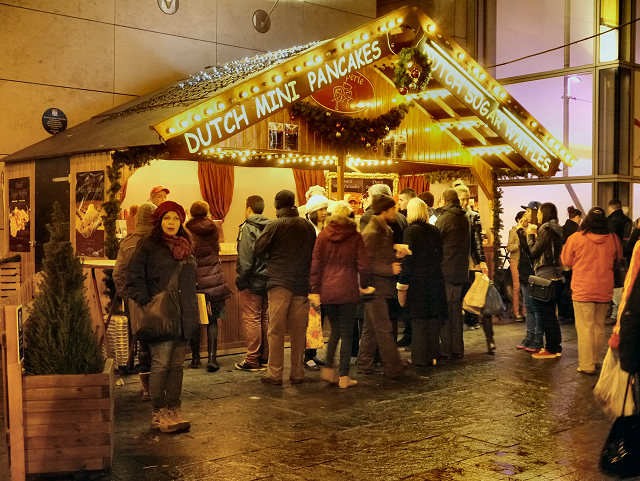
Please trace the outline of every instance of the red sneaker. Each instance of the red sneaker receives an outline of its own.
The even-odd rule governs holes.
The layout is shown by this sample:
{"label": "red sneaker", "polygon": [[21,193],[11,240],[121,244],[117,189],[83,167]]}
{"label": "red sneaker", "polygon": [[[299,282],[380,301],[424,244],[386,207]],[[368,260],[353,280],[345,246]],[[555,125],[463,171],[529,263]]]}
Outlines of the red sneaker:
{"label": "red sneaker", "polygon": [[546,349],[541,349],[539,352],[532,354],[532,357],[536,359],[554,359],[558,357],[559,356],[555,353],[551,353],[545,350]]}

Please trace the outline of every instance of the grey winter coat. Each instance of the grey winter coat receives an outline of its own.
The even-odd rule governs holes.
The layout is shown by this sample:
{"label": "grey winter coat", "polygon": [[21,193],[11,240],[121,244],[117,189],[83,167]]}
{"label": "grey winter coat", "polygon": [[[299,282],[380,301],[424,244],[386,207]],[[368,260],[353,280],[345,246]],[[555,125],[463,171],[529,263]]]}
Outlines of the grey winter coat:
{"label": "grey winter coat", "polygon": [[267,266],[266,255],[256,256],[254,252],[254,244],[256,239],[262,232],[269,222],[269,219],[259,214],[255,214],[247,218],[244,223],[240,225],[237,241],[237,260],[235,284],[240,291],[248,289],[253,293],[259,295],[267,295]]}

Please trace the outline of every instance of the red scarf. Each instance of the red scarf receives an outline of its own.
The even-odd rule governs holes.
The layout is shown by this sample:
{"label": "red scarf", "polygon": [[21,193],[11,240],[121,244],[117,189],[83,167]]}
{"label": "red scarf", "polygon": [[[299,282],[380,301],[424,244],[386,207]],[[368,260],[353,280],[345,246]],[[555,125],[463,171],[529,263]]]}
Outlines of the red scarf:
{"label": "red scarf", "polygon": [[164,242],[170,249],[175,260],[183,260],[190,256],[193,252],[193,248],[191,243],[185,238],[180,236],[175,236],[164,233],[162,235],[162,239]]}

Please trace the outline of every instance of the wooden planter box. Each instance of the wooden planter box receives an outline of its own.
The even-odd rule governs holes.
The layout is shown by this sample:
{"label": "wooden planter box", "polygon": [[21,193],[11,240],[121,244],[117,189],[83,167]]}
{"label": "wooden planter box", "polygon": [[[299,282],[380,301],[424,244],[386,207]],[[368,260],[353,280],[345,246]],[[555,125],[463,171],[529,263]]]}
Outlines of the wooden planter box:
{"label": "wooden planter box", "polygon": [[102,373],[89,375],[55,375],[23,376],[24,435],[26,474],[72,472],[90,470],[107,470],[111,467],[113,455],[114,387],[114,372],[113,359],[107,359]]}

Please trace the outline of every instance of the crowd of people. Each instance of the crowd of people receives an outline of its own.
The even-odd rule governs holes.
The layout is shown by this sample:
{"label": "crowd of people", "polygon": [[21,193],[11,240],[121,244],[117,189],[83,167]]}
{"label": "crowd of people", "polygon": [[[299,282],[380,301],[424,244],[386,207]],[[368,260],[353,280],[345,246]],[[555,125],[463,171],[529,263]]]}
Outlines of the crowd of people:
{"label": "crowd of people", "polygon": [[[411,377],[412,367],[423,370],[464,356],[464,325],[483,328],[489,355],[495,351],[492,316],[463,311],[463,299],[475,277],[489,275],[483,247],[483,228],[479,214],[469,206],[470,189],[459,181],[444,191],[436,206],[431,192],[417,193],[408,187],[400,192],[397,204],[386,184],[370,186],[363,213],[356,202],[330,200],[323,187],[315,186],[308,190],[305,205],[297,208],[293,191],[283,190],[275,195],[276,220],[264,217],[265,200],[254,194],[245,201],[245,221],[239,227],[236,285],[240,296],[247,341],[245,358],[235,366],[239,371],[260,372],[264,384],[281,385],[284,379],[285,335],[290,337],[290,383],[303,383],[306,371],[321,371],[321,378],[344,389],[358,385],[350,376],[352,359],[355,355],[358,374],[372,374],[380,365],[386,378],[397,380]],[[219,264],[219,225],[211,219],[208,203],[199,201],[190,206],[188,222],[183,206],[167,199],[170,190],[160,186],[153,189],[149,201],[136,209],[135,230],[122,241],[113,275],[119,296],[124,300],[140,347],[139,358],[143,396],[152,402],[152,426],[169,433],[190,428],[180,409],[184,360],[191,346],[191,366],[200,367],[200,324],[207,324],[208,372],[217,372],[218,319],[224,316],[224,301],[232,294]],[[557,359],[562,353],[561,319],[575,318],[579,351],[579,373],[596,374],[600,364],[607,315],[617,320],[613,333],[619,334],[619,319],[636,277],[616,293],[614,286],[614,261],[628,254],[637,273],[640,251],[634,247],[631,220],[622,213],[620,201],[609,202],[609,217],[600,206],[592,208],[583,220],[581,212],[571,206],[565,227],[560,225],[555,204],[530,201],[516,217],[517,225],[509,232],[509,248],[514,290],[512,307],[515,319],[525,321],[525,337],[517,347],[532,353],[534,359]],[[315,349],[306,349],[310,302],[332,328],[323,360]],[[411,360],[405,361],[397,348],[411,345]],[[403,337],[398,341],[399,324],[404,326]],[[621,308],[608,313],[610,304]]]}

